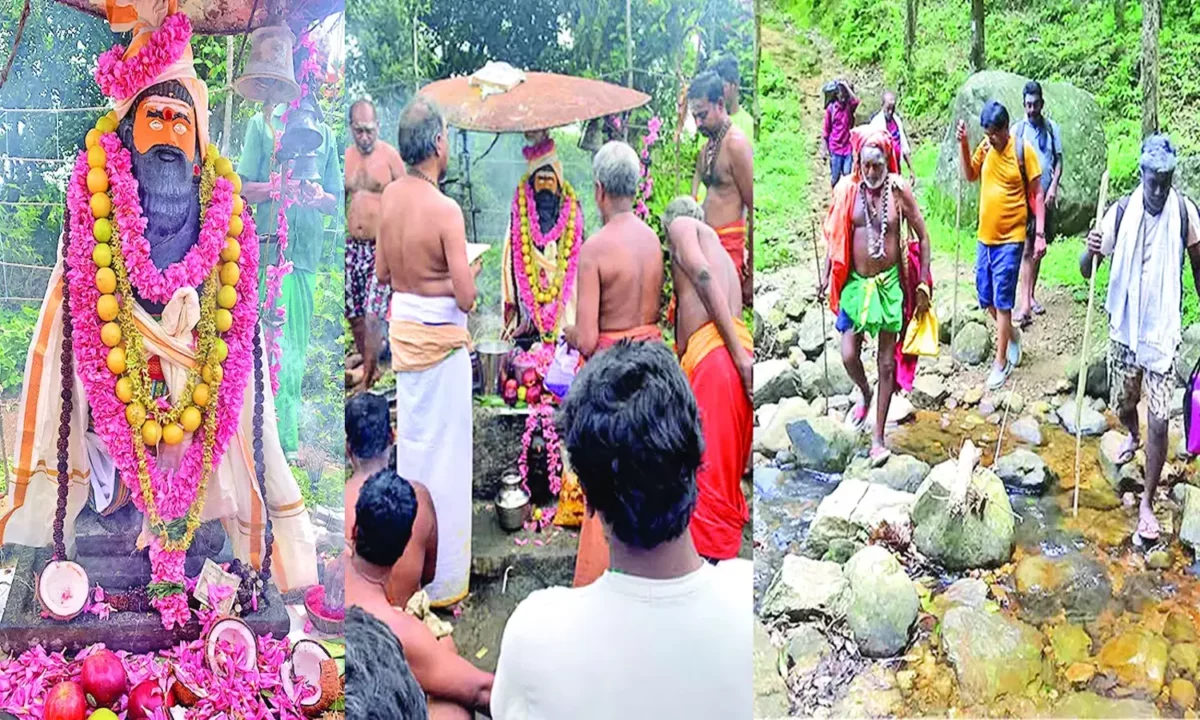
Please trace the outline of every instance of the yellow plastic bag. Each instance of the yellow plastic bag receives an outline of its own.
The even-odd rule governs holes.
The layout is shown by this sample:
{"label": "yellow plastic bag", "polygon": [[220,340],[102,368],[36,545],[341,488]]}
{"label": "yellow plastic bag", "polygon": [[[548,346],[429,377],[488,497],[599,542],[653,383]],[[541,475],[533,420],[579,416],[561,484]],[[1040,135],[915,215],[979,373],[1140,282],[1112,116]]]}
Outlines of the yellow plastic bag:
{"label": "yellow plastic bag", "polygon": [[925,314],[913,318],[907,327],[902,347],[903,354],[931,357],[937,356],[940,350],[939,337],[939,324],[933,309],[932,304]]}

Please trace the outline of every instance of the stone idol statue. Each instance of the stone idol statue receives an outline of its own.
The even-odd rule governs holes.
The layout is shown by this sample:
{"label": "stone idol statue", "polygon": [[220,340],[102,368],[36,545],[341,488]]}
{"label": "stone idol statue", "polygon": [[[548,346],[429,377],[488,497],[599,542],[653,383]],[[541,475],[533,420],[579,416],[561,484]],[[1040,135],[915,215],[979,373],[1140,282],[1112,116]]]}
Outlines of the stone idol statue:
{"label": "stone idol statue", "polygon": [[9,510],[0,520],[0,541],[7,547],[52,545],[53,555],[38,574],[38,598],[47,614],[62,621],[80,613],[93,584],[122,594],[129,609],[157,609],[167,630],[190,619],[185,578],[197,576],[206,558],[232,561],[231,572],[242,579],[234,611],[249,614],[260,606],[272,579],[280,592],[317,583],[314,533],[298,487],[281,451],[262,346],[257,299],[259,261],[253,216],[240,194],[242,180],[209,140],[207,88],[195,73],[189,19],[167,0],[141,0],[133,5],[107,2],[107,15],[114,32],[132,31],[129,48],[116,47],[100,56],[95,81],[116,107],[89,130],[69,182],[63,235],[27,360],[20,402],[15,482],[9,487]]}

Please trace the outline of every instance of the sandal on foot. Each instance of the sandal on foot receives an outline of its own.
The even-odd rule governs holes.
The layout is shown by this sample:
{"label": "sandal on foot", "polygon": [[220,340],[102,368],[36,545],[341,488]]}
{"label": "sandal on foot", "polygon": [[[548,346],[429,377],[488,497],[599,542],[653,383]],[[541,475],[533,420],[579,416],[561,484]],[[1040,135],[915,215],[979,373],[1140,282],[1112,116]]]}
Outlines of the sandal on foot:
{"label": "sandal on foot", "polygon": [[870,408],[869,402],[861,405],[856,405],[851,408],[846,417],[846,423],[856,430],[860,430],[864,427]]}
{"label": "sandal on foot", "polygon": [[1033,324],[1033,319],[1031,315],[1022,315],[1020,316],[1014,315],[1012,320],[1016,326],[1022,329],[1026,329]]}
{"label": "sandal on foot", "polygon": [[1155,543],[1159,538],[1160,534],[1160,530],[1149,532],[1146,523],[1139,515],[1139,519],[1137,528],[1135,532],[1135,542],[1138,540],[1149,543]]}
{"label": "sandal on foot", "polygon": [[1131,447],[1122,450],[1115,460],[1115,465],[1119,467],[1133,461],[1141,445],[1139,441]]}
{"label": "sandal on foot", "polygon": [[872,469],[881,467],[887,463],[891,456],[891,451],[885,447],[872,448],[868,455],[869,462]]}
{"label": "sandal on foot", "polygon": [[1044,306],[1038,301],[1034,300],[1031,307],[1033,314],[1037,315],[1041,315],[1045,314],[1046,310]]}

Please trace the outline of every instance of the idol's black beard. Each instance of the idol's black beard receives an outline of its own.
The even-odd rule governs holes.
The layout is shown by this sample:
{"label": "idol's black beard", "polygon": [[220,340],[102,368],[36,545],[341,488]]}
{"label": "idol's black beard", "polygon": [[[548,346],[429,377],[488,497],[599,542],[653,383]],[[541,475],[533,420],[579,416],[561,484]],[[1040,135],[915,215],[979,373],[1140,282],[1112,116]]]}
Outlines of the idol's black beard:
{"label": "idol's black beard", "polygon": [[554,193],[548,190],[536,191],[534,198],[541,233],[549,232],[557,222],[560,211],[560,198]]}
{"label": "idol's black beard", "polygon": [[144,234],[150,246],[151,258],[157,268],[162,269],[182,259],[198,239],[199,227],[199,177],[193,175],[193,165],[179,149],[161,145],[153,147],[147,154],[132,152],[132,171],[138,182],[139,196],[147,226]]}

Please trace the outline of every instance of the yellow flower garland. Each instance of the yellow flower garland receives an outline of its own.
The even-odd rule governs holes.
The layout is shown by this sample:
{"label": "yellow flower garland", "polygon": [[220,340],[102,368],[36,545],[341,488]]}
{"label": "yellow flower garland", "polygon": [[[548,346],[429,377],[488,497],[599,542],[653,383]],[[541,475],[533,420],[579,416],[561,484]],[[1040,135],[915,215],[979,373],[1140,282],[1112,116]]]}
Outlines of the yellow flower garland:
{"label": "yellow flower garland", "polygon": [[[234,288],[240,277],[240,246],[237,239],[242,229],[240,210],[245,204],[239,193],[242,185],[229,160],[220,156],[216,145],[209,144],[201,173],[201,223],[207,214],[218,174],[233,183],[232,215],[220,259],[201,288],[200,317],[197,327],[196,364],[188,370],[185,386],[177,401],[164,411],[157,406],[142,337],[133,319],[134,295],[121,249],[119,230],[110,218],[113,206],[105,164],[107,157],[99,141],[102,134],[115,131],[118,122],[113,112],[101,117],[86,138],[89,169],[87,183],[92,196],[89,204],[94,220],[96,283],[101,295],[96,311],[103,322],[101,340],[110,349],[106,365],[118,379],[114,392],[124,405],[137,460],[139,487],[151,528],[160,536],[167,551],[187,550],[200,524],[208,480],[211,476],[219,391],[227,347],[219,335],[231,328],[232,311],[239,299]],[[181,537],[172,538],[157,509],[147,463],[146,446],[156,446],[161,439],[171,446],[183,441],[185,432],[194,432],[202,423],[205,430],[201,473],[196,496],[184,517],[186,530]]]}
{"label": "yellow flower garland", "polygon": [[[520,224],[522,258],[533,296],[537,303],[544,304],[557,300],[563,289],[569,258],[575,242],[575,234],[579,205],[573,189],[569,183],[563,180],[563,195],[570,204],[567,221],[563,234],[559,239],[556,262],[556,271],[547,285],[543,286],[538,268],[533,260],[534,245],[532,241],[531,222],[526,195],[523,189],[529,181],[529,174],[521,178],[522,191],[517,193]],[[540,314],[535,307],[531,314],[539,334],[544,337],[554,329],[543,328]]]}

